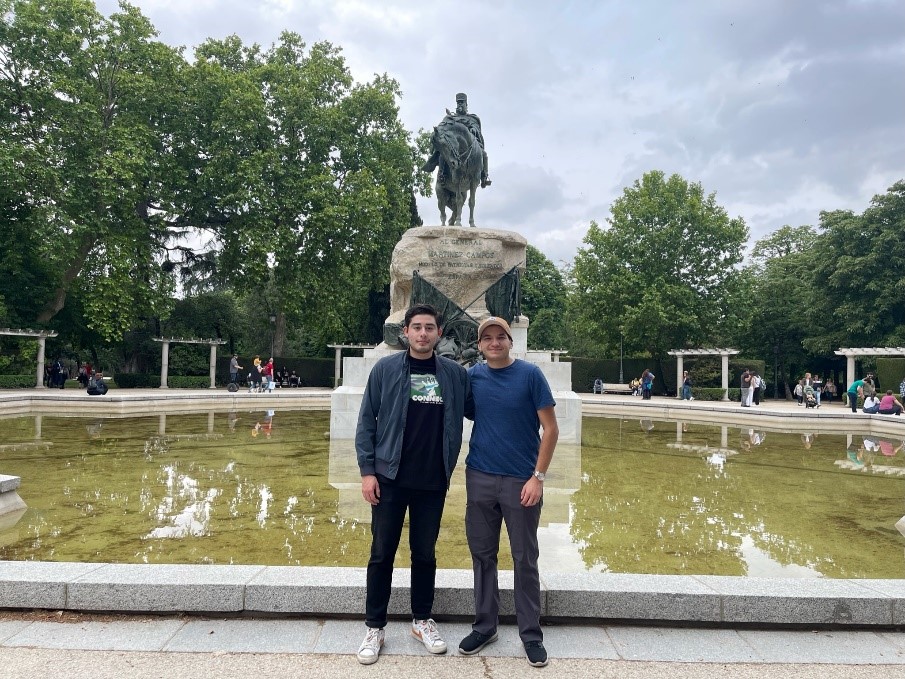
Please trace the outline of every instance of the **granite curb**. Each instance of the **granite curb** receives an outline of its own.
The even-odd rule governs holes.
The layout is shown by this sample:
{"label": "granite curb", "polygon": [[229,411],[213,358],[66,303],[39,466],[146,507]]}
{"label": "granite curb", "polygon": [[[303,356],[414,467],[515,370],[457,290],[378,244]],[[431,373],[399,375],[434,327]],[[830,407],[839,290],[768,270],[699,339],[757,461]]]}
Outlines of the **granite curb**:
{"label": "granite curb", "polygon": [[[0,561],[0,608],[171,614],[218,613],[291,617],[310,616],[361,617],[364,612],[365,568],[208,565],[92,564]],[[851,628],[892,628],[905,625],[905,580],[850,580],[750,578],[723,576],[674,576],[588,573],[580,574],[553,573],[542,576],[542,614],[546,620],[594,624],[610,621],[679,625]],[[439,570],[434,615],[447,619],[469,619],[473,612],[472,573],[467,570]],[[405,618],[409,610],[409,570],[396,568],[389,614]],[[500,571],[501,616],[514,615],[512,571]]]}

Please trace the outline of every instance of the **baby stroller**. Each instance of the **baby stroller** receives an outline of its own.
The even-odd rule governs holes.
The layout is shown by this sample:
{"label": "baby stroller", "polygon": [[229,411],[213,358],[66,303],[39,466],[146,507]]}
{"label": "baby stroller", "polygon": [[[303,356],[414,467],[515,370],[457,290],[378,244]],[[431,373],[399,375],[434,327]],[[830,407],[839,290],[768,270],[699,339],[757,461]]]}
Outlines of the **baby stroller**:
{"label": "baby stroller", "polygon": [[804,401],[806,408],[814,408],[818,407],[818,404],[815,391],[812,386],[806,385],[803,390],[803,395]]}

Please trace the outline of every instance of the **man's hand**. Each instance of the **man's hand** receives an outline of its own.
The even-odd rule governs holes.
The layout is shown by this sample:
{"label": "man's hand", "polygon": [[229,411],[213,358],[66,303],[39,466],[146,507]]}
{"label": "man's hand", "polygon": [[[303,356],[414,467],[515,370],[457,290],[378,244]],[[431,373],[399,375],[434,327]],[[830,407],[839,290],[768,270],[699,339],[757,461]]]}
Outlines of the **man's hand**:
{"label": "man's hand", "polygon": [[379,484],[376,476],[372,475],[362,476],[362,494],[365,501],[372,505],[376,505],[379,504],[380,492]]}
{"label": "man's hand", "polygon": [[528,507],[533,506],[539,503],[543,495],[543,483],[533,476],[525,483],[520,494],[520,502],[522,506]]}

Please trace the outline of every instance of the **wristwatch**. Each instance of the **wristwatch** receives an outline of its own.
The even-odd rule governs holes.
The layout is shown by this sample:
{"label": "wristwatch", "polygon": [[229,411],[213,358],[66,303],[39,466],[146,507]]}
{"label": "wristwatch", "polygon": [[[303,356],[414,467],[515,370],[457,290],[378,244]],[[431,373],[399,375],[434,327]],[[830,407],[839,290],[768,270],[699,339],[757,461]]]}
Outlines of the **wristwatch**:
{"label": "wristwatch", "polygon": [[540,481],[543,482],[545,481],[546,475],[544,472],[541,472],[536,470],[533,472],[533,476]]}

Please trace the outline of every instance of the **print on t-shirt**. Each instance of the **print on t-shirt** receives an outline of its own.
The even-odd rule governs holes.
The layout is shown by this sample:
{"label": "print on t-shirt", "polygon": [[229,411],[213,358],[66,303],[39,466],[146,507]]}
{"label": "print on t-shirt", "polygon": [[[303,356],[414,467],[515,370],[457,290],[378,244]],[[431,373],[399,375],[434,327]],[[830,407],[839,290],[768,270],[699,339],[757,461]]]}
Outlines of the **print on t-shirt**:
{"label": "print on t-shirt", "polygon": [[442,405],[443,401],[439,383],[436,376],[432,374],[421,374],[411,373],[411,400],[420,403]]}

